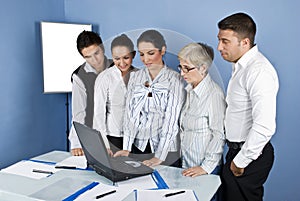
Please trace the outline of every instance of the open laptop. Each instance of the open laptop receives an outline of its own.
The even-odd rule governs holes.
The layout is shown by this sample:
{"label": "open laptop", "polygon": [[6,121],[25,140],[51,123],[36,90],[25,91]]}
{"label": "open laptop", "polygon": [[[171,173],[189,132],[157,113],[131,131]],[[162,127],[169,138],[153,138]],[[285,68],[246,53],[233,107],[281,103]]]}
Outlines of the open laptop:
{"label": "open laptop", "polygon": [[151,174],[154,170],[138,161],[129,157],[123,157],[125,156],[117,157],[113,157],[109,156],[100,132],[77,122],[73,122],[76,131],[80,142],[87,160],[89,166],[93,168],[98,174],[102,175],[107,178],[114,182],[128,179],[149,174]]}

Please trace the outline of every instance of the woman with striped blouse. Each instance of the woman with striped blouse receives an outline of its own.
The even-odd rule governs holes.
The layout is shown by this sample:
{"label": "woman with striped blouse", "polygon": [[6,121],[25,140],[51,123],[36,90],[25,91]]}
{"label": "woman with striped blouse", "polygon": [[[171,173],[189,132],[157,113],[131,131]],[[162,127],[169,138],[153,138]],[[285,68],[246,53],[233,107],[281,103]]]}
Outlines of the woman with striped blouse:
{"label": "woman with striped blouse", "polygon": [[224,122],[225,105],[224,94],[221,88],[213,81],[208,72],[208,70],[212,63],[213,57],[213,49],[209,46],[199,43],[191,43],[181,49],[178,54],[178,58],[180,62],[179,68],[181,75],[188,84],[186,88],[187,96],[185,104],[181,112],[180,121],[180,129],[182,162],[182,166],[185,170],[181,173],[185,176],[194,177],[205,174],[218,174],[220,171],[220,166],[222,162],[222,155],[225,142],[224,129]]}
{"label": "woman with striped blouse", "polygon": [[136,72],[131,73],[130,79],[128,85],[128,89],[123,127],[124,131],[123,142],[123,149],[115,154],[115,156],[128,156],[129,154],[144,155],[143,163],[148,166],[155,166],[161,164],[179,166],[178,141],[179,126],[178,121],[181,109],[185,99],[184,83],[179,73],[167,67],[163,60],[163,56],[166,52],[166,44],[164,38],[161,33],[155,30],[147,30],[140,35],[137,41],[138,50],[140,58],[145,67]]}

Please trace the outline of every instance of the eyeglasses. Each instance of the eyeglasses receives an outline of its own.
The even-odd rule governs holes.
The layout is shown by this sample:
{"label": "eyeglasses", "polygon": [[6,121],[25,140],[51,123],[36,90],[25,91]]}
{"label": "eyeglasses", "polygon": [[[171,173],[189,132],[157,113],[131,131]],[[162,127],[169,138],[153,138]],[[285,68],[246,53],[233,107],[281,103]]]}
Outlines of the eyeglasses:
{"label": "eyeglasses", "polygon": [[180,71],[184,71],[182,72],[187,73],[197,68],[197,67],[186,68],[180,65],[178,65],[178,70]]}

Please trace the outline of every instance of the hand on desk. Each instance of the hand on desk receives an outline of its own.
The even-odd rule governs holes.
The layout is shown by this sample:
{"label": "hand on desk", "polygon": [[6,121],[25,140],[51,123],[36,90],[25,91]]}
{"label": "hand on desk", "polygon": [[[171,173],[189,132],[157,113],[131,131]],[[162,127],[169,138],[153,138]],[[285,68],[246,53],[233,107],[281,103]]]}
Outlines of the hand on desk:
{"label": "hand on desk", "polygon": [[81,148],[73,148],[75,149],[71,149],[71,154],[74,156],[83,156],[84,154],[83,149]]}
{"label": "hand on desk", "polygon": [[198,176],[203,175],[208,173],[202,168],[203,167],[197,166],[195,167],[190,168],[183,170],[185,171],[182,171],[183,176],[195,177]]}
{"label": "hand on desk", "polygon": [[114,157],[123,156],[129,156],[129,151],[125,150],[122,150],[118,151],[113,155]]}
{"label": "hand on desk", "polygon": [[[84,154],[84,152],[82,148],[75,148],[71,150],[71,154],[74,156],[83,156]],[[108,154],[111,156],[113,156],[113,151],[112,153],[111,149],[107,148]]]}
{"label": "hand on desk", "polygon": [[155,157],[152,158],[148,160],[143,161],[143,164],[150,167],[156,166],[162,163],[163,161]]}

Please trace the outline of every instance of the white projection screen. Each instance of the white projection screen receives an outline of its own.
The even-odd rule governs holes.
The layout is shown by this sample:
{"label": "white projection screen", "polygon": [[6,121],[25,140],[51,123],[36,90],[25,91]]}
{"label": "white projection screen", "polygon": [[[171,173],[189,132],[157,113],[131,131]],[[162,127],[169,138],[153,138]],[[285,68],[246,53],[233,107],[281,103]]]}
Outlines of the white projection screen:
{"label": "white projection screen", "polygon": [[71,75],[74,70],[80,65],[84,62],[84,60],[77,50],[76,43],[77,36],[84,30],[91,31],[93,26],[90,24],[57,23],[55,22],[41,22],[42,47],[43,63],[44,93],[66,93],[72,91]]}

